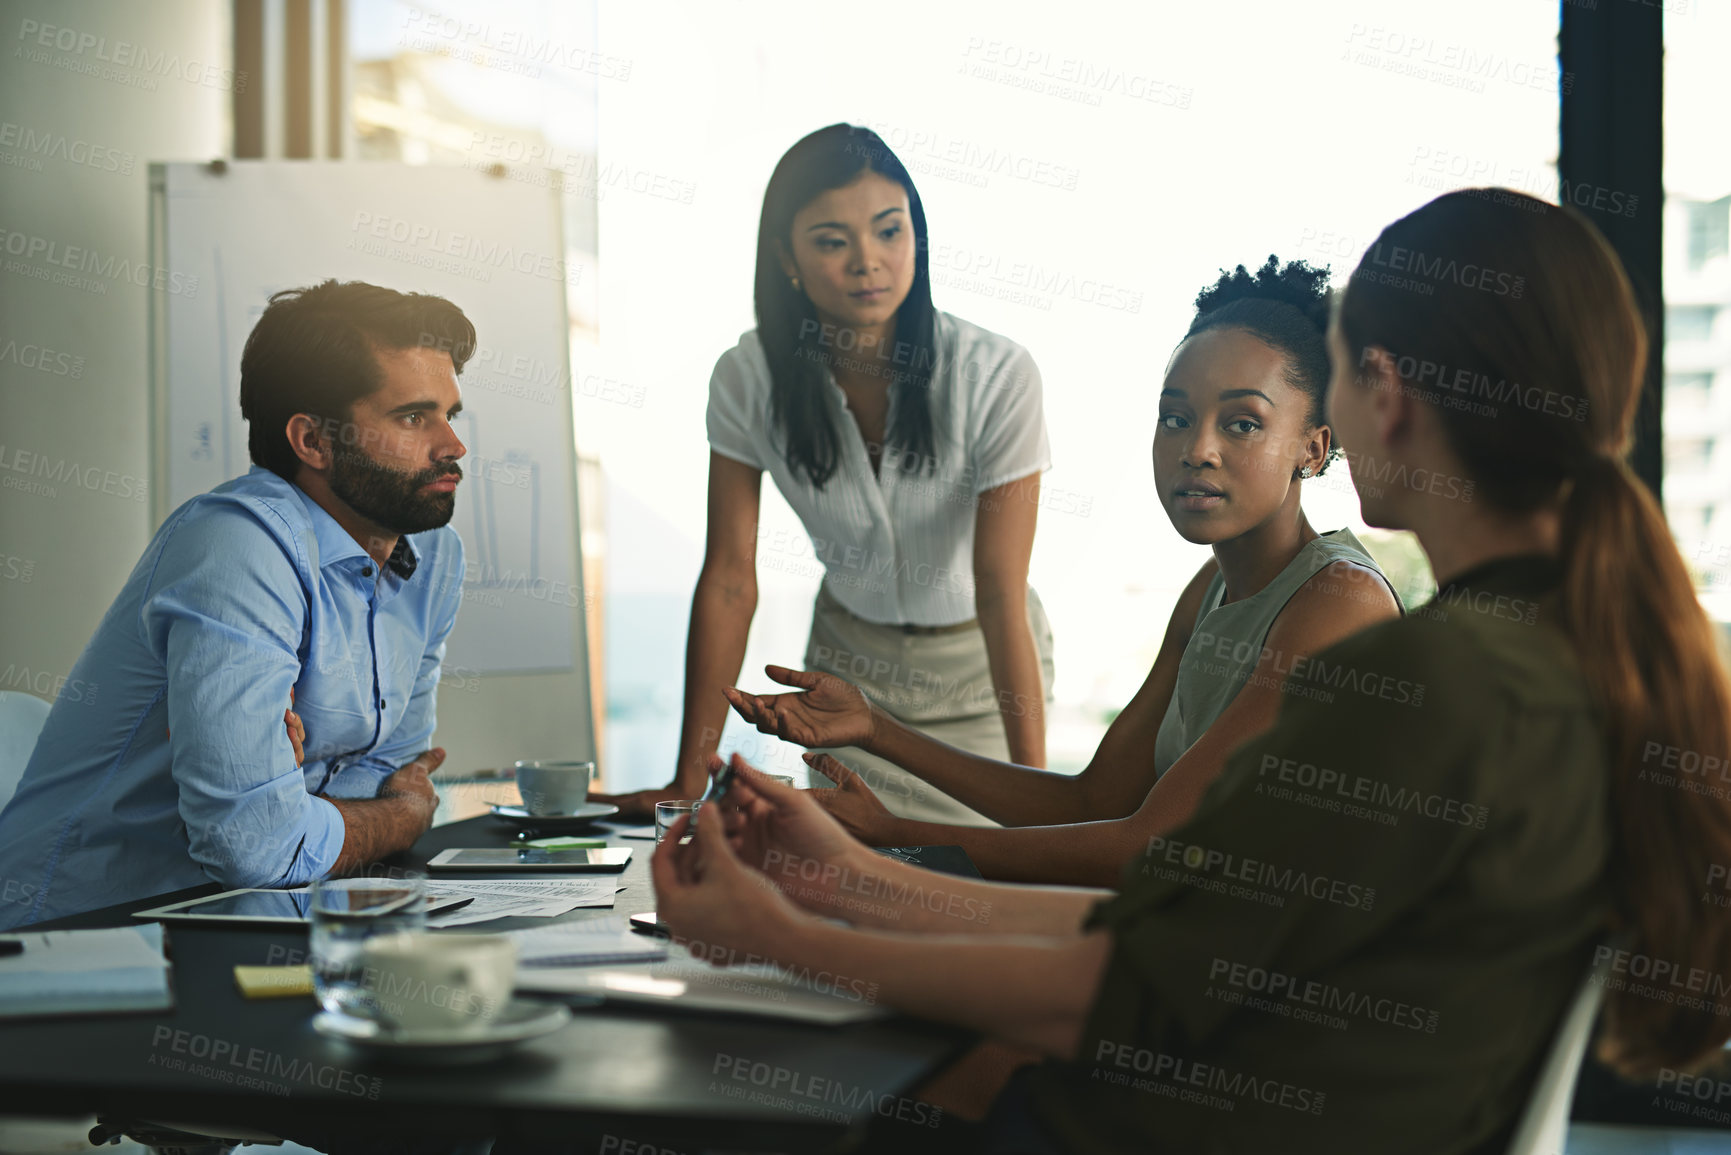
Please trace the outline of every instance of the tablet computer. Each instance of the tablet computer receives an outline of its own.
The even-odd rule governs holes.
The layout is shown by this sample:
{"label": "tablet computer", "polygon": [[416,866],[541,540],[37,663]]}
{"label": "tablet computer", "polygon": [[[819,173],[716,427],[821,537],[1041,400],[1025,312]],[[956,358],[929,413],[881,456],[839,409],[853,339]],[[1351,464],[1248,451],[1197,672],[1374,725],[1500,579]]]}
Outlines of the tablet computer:
{"label": "tablet computer", "polygon": [[[240,889],[135,912],[130,916],[136,919],[166,921],[286,924],[304,924],[310,921],[311,896],[309,888],[294,890]],[[470,896],[443,897],[428,895],[426,913],[431,914],[466,903]]]}
{"label": "tablet computer", "polygon": [[132,913],[132,918],[165,921],[197,921],[287,923],[306,923],[310,918],[311,893],[306,889],[292,890],[240,889]]}
{"label": "tablet computer", "polygon": [[549,849],[525,847],[520,849],[504,848],[459,848],[442,851],[428,862],[428,870],[434,872],[458,871],[561,872],[621,872],[629,862],[632,852],[630,848],[578,849]]}

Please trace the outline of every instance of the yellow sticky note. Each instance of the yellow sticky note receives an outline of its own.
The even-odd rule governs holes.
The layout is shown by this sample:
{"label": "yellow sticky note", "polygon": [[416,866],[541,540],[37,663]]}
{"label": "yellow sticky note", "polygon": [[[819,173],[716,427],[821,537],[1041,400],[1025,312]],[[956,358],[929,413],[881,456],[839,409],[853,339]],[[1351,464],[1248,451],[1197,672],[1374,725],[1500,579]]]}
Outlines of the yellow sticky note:
{"label": "yellow sticky note", "polygon": [[248,966],[238,965],[233,968],[236,985],[244,997],[251,999],[302,996],[312,995],[314,991],[310,965],[286,966]]}

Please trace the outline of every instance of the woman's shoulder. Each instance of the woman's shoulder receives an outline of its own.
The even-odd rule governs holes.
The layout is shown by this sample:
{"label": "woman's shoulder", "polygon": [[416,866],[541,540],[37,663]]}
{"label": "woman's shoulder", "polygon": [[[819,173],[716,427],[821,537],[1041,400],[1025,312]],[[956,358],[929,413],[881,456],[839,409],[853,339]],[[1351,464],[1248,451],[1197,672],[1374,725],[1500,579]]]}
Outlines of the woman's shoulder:
{"label": "woman's shoulder", "polygon": [[727,349],[718,358],[712,374],[712,390],[717,386],[726,386],[732,392],[762,392],[767,394],[771,378],[766,355],[758,331],[754,329],[742,334],[735,346]]}
{"label": "woman's shoulder", "polygon": [[1018,368],[1030,371],[1034,368],[1033,359],[1025,347],[1008,337],[952,314],[937,310],[935,328],[939,355],[945,361],[963,369],[962,377],[966,381],[975,381]]}
{"label": "woman's shoulder", "polygon": [[725,365],[767,369],[767,360],[762,341],[757,329],[753,328],[741,334],[736,344],[723,352],[718,359],[718,366]]}
{"label": "woman's shoulder", "polygon": [[1477,717],[1475,703],[1510,707],[1521,713],[1551,709],[1591,711],[1588,693],[1572,644],[1554,619],[1555,606],[1538,601],[1528,605],[1498,601],[1481,607],[1445,608],[1433,601],[1400,617],[1373,624],[1319,653],[1312,676],[1342,671],[1370,671],[1421,686],[1427,702],[1442,699],[1454,707],[1439,706],[1439,712],[1457,720]]}
{"label": "woman's shoulder", "polygon": [[979,342],[990,343],[997,346],[1021,349],[1020,345],[1010,338],[952,313],[942,310],[935,310],[936,326],[940,338],[961,343]]}
{"label": "woman's shoulder", "polygon": [[1398,613],[1399,607],[1392,586],[1376,561],[1349,530],[1343,529],[1317,535],[1297,551],[1279,574],[1253,595],[1236,604],[1246,613],[1273,613],[1278,620],[1289,618],[1312,603],[1331,604],[1343,599]]}
{"label": "woman's shoulder", "polygon": [[1349,528],[1343,528],[1319,534],[1304,547],[1321,567],[1333,566],[1339,563],[1381,576],[1383,571],[1368,548]]}

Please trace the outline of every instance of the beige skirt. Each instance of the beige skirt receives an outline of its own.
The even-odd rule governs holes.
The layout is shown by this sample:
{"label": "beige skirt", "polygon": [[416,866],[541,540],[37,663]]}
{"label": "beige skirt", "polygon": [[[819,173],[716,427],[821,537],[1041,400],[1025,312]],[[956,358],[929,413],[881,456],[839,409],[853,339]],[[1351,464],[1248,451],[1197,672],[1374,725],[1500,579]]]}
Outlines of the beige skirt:
{"label": "beige skirt", "polygon": [[[902,722],[935,739],[985,757],[1008,761],[1009,751],[997,694],[992,682],[985,639],[977,623],[939,633],[906,632],[901,626],[872,624],[851,614],[822,587],[817,595],[805,662],[806,668],[831,673],[858,686],[872,702]],[[915,820],[969,826],[992,826],[997,824],[896,765],[856,747],[826,750],[859,774],[894,815]],[[1040,599],[1030,585],[1027,599],[1028,617],[1040,661],[1045,702],[1052,703],[1053,634]],[[833,786],[829,779],[815,771],[810,774],[813,787]]]}

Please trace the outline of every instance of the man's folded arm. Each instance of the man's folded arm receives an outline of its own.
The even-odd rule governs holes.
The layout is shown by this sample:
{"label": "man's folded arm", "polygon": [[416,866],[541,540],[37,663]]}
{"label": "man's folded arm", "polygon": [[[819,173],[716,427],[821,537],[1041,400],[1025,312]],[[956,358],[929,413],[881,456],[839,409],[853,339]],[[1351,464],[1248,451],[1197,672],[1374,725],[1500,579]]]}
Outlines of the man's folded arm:
{"label": "man's folded arm", "polygon": [[[333,802],[309,794],[282,722],[282,712],[301,670],[298,649],[306,619],[306,595],[286,547],[249,512],[237,506],[221,505],[188,516],[165,543],[140,613],[152,651],[164,662],[171,765],[191,856],[213,880],[230,887],[293,887],[332,874],[344,854],[348,816]],[[362,840],[366,862],[407,845],[425,824],[398,845],[387,845],[413,826],[419,806],[409,797],[365,803],[381,811]]]}
{"label": "man's folded arm", "polygon": [[385,782],[379,797],[372,799],[327,799],[343,817],[343,836],[339,854],[329,873],[334,876],[349,874],[409,846],[428,828],[437,805],[437,797],[425,776],[424,760],[418,760]]}

